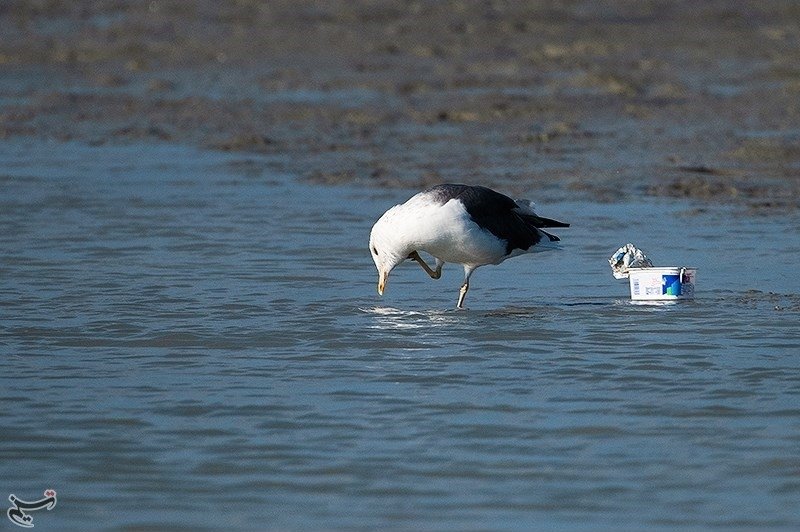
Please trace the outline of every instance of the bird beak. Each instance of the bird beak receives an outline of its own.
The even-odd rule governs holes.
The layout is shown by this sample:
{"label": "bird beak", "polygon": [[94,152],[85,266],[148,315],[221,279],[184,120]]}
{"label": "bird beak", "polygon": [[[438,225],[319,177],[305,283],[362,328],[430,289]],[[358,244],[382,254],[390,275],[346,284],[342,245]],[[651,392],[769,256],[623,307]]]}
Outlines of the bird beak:
{"label": "bird beak", "polygon": [[388,278],[388,272],[383,270],[379,270],[379,278],[377,290],[379,295],[383,295]]}

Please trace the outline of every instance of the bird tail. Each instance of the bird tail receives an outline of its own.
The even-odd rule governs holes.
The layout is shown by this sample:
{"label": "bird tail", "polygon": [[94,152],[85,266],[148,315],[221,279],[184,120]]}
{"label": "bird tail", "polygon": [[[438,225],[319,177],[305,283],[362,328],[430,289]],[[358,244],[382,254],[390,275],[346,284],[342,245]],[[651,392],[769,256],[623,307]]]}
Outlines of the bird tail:
{"label": "bird tail", "polygon": [[[518,215],[530,225],[537,228],[568,227],[571,225],[570,224],[547,218],[542,217],[537,214],[534,209],[534,205],[528,200],[515,200],[518,206],[516,210]],[[545,232],[552,240],[553,235],[550,235]]]}
{"label": "bird tail", "polygon": [[561,239],[557,236],[547,232],[540,229],[539,228],[539,232],[540,232],[549,238],[550,242],[557,242]]}
{"label": "bird tail", "polygon": [[534,214],[524,214],[520,213],[519,215],[522,220],[529,226],[548,236],[551,241],[558,241],[559,238],[547,232],[542,230],[542,228],[569,227],[570,224],[547,218],[544,218]]}
{"label": "bird tail", "polygon": [[[559,237],[542,229],[544,227],[566,227],[570,224],[565,224],[533,215],[525,215],[519,214],[519,218],[525,223],[531,233],[538,235],[535,241],[538,247],[551,247],[556,246],[556,243],[560,241]],[[552,223],[559,224],[561,225],[552,225]]]}
{"label": "bird tail", "polygon": [[552,219],[536,216],[530,217],[532,222],[535,226],[540,228],[545,227],[545,228],[564,227],[570,227],[569,223],[562,222]]}

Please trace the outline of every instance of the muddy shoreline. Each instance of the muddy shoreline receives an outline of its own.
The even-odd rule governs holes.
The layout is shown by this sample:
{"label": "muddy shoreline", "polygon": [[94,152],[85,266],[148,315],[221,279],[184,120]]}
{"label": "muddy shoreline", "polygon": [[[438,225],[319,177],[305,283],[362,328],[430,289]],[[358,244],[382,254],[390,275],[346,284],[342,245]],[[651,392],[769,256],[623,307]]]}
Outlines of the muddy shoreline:
{"label": "muddy shoreline", "polygon": [[446,180],[482,183],[510,190],[611,201],[631,195],[682,197],[704,202],[739,202],[753,212],[784,212],[800,206],[800,6],[787,2],[390,2],[210,2],[83,2],[14,0],[0,5],[0,26],[6,29],[0,48],[0,139],[29,136],[91,143],[178,142],[214,149],[273,154],[278,169],[318,183],[416,187]]}

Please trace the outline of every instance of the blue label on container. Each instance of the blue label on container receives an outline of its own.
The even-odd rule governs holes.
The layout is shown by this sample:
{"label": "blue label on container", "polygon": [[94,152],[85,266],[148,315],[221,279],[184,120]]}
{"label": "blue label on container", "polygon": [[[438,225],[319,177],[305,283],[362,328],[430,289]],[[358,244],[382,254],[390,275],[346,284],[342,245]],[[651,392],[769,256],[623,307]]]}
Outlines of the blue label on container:
{"label": "blue label on container", "polygon": [[681,296],[681,284],[679,275],[662,275],[662,295],[677,296]]}

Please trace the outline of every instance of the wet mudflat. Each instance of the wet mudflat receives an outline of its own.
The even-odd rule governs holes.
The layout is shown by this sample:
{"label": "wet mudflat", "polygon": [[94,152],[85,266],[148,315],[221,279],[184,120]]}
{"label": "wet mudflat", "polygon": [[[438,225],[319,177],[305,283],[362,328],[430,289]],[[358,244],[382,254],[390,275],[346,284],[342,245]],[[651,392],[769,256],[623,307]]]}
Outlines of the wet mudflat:
{"label": "wet mudflat", "polygon": [[5,33],[0,46],[0,137],[33,136],[98,144],[146,140],[179,142],[228,151],[284,154],[281,170],[314,182],[416,187],[439,182],[478,182],[522,191],[551,182],[583,198],[609,200],[624,194],[741,201],[755,211],[797,209],[800,192],[800,34],[798,6],[791,2],[508,2],[258,2],[117,2],[99,5],[63,1],[33,2],[8,1],[0,12]]}

